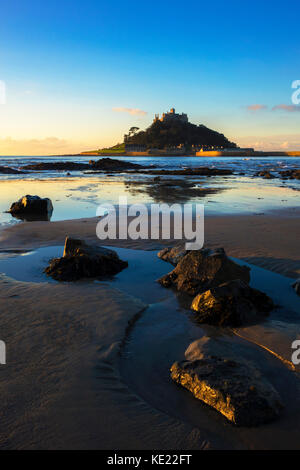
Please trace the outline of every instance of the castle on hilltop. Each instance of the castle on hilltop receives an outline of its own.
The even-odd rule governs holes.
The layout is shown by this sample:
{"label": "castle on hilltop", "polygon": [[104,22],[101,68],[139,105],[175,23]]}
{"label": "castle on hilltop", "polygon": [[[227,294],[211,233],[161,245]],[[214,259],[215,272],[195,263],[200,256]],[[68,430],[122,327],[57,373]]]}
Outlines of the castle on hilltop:
{"label": "castle on hilltop", "polygon": [[159,114],[155,114],[155,117],[153,121],[154,123],[158,121],[165,122],[170,122],[179,121],[185,123],[189,122],[188,121],[188,117],[186,113],[179,114],[175,112],[175,108],[171,108],[170,111],[171,112],[163,113],[161,118],[160,119]]}

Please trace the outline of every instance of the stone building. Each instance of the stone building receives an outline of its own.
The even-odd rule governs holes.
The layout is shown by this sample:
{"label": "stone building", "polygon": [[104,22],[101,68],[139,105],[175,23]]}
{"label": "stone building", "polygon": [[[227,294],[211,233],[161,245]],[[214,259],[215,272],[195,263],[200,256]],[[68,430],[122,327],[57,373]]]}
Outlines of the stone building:
{"label": "stone building", "polygon": [[175,112],[175,108],[171,108],[170,111],[171,112],[163,113],[160,119],[159,114],[156,114],[154,119],[153,122],[161,121],[162,122],[168,122],[179,121],[185,123],[189,122],[188,121],[187,113],[186,115],[185,113],[179,114]]}

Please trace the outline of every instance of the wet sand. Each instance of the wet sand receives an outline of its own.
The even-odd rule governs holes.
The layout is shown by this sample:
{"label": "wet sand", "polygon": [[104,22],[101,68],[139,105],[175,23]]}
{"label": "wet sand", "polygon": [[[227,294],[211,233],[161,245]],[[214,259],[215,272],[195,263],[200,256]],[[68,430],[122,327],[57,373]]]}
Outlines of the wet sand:
{"label": "wet sand", "polygon": [[[160,287],[159,298],[151,302],[141,299],[141,288],[126,294],[117,283],[75,283],[70,284],[22,282],[2,276],[0,280],[1,311],[0,324],[1,337],[7,344],[7,365],[2,370],[0,386],[2,399],[0,445],[1,449],[187,449],[282,448],[297,447],[299,415],[299,386],[297,375],[278,357],[257,345],[266,336],[266,347],[280,356],[288,356],[291,333],[297,329],[297,323],[281,338],[276,323],[281,319],[276,317],[273,322],[236,331],[242,338],[230,331],[222,333],[241,343],[258,363],[262,362],[265,373],[283,395],[287,409],[282,420],[254,431],[234,429],[212,410],[208,410],[181,389],[170,383],[168,371],[171,362],[178,359],[191,340],[206,334],[205,329],[194,327],[185,314],[175,312],[179,307],[174,295]],[[296,233],[300,233],[300,221],[292,213],[281,216],[253,216],[207,217],[205,221],[205,246],[223,246],[228,254],[289,277],[298,277],[299,264]],[[30,222],[7,227],[0,232],[0,249],[4,256],[12,256],[14,250],[31,250],[40,247],[63,245],[66,235],[97,241],[95,229],[98,218],[51,222]],[[142,250],[156,250],[171,243],[163,240],[151,241],[117,241],[103,244]],[[172,269],[170,265],[159,260],[166,272]]]}

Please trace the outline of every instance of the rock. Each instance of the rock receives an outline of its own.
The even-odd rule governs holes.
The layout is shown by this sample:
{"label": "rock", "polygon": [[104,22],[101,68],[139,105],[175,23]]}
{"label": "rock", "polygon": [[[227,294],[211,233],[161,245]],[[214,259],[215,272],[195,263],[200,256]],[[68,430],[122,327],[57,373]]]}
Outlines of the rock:
{"label": "rock", "polygon": [[86,170],[90,168],[90,165],[86,163],[66,162],[42,162],[40,163],[27,165],[22,167],[22,169],[26,170],[41,171],[79,171]]}
{"label": "rock", "polygon": [[[190,391],[195,397],[216,410],[226,417],[228,421],[238,426],[257,426],[271,421],[277,418],[282,410],[282,406],[278,392],[274,388],[255,366],[252,362],[233,358],[230,352],[228,356],[228,349],[220,344],[216,347],[216,342],[206,338],[201,346],[201,339],[196,348],[191,344],[186,352],[186,356],[193,359],[176,362],[171,366],[171,379]],[[193,355],[190,354],[193,349]]]}
{"label": "rock", "polygon": [[93,169],[97,169],[107,171],[118,171],[135,169],[139,169],[143,168],[143,166],[138,164],[122,160],[113,159],[109,158],[103,158],[97,161],[91,161],[91,165]]}
{"label": "rock", "polygon": [[158,252],[157,256],[163,260],[168,262],[176,266],[178,263],[188,252],[182,245],[177,245],[173,247],[169,247],[165,248]]}
{"label": "rock", "polygon": [[228,258],[223,248],[213,250],[209,249],[205,249],[189,251],[178,263],[174,270],[166,275],[159,279],[160,284],[166,287],[173,287],[180,291],[194,296],[200,293],[204,292],[225,282],[236,279],[240,279],[247,283],[250,279],[249,268],[244,266],[240,266]]}
{"label": "rock", "polygon": [[14,169],[9,167],[4,166],[0,166],[0,174],[24,174],[24,172],[19,170]]}
{"label": "rock", "polygon": [[196,168],[188,168],[177,170],[167,170],[163,169],[151,170],[143,171],[141,172],[153,175],[174,175],[197,176],[205,176],[232,175],[234,172],[228,169],[217,168],[201,167]]}
{"label": "rock", "polygon": [[52,214],[53,210],[52,201],[48,198],[41,198],[37,196],[26,195],[18,200],[11,205],[9,212],[15,217],[20,218],[26,220],[49,220]]}
{"label": "rock", "polygon": [[224,283],[205,292],[196,296],[193,301],[191,307],[197,313],[196,316],[198,322],[221,326],[228,326],[237,327],[255,321],[268,314],[270,310],[274,307],[273,301],[264,293],[252,288],[244,282],[238,279]]}
{"label": "rock", "polygon": [[300,179],[300,169],[293,169],[289,170],[285,170],[280,172],[280,176],[283,178],[294,179]]}
{"label": "rock", "polygon": [[295,290],[298,295],[300,295],[300,278],[296,280],[292,285],[292,286]]}
{"label": "rock", "polygon": [[264,178],[265,179],[272,179],[276,177],[271,173],[270,172],[265,170],[266,171],[261,171],[255,174],[255,176],[259,176]]}
{"label": "rock", "polygon": [[97,278],[105,276],[111,276],[119,272],[128,266],[127,262],[120,259],[115,251],[101,247],[89,245],[83,241],[67,237],[65,243],[63,257],[57,258],[51,260],[49,266],[45,269],[45,273],[50,276],[59,281],[74,281],[86,278]]}

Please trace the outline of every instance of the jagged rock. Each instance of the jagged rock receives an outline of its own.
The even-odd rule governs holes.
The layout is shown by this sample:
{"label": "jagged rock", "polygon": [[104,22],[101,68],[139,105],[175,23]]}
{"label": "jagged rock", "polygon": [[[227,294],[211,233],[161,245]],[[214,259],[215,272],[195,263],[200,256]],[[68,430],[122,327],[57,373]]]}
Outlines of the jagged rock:
{"label": "jagged rock", "polygon": [[181,245],[177,245],[173,247],[169,247],[165,248],[158,252],[157,256],[163,260],[168,262],[175,266],[179,263],[178,262],[189,252]]}
{"label": "jagged rock", "polygon": [[296,280],[292,285],[292,286],[295,290],[298,295],[300,295],[300,278]]}
{"label": "jagged rock", "polygon": [[3,174],[24,174],[24,172],[19,170],[4,166],[0,166],[0,173]]}
{"label": "jagged rock", "polygon": [[251,362],[243,359],[235,359],[229,349],[221,344],[217,345],[215,341],[207,338],[198,341],[196,347],[193,342],[186,351],[186,356],[193,359],[176,362],[171,366],[171,379],[190,391],[195,397],[219,412],[233,424],[240,426],[257,426],[272,421],[278,417],[282,408],[279,394],[269,382]]}
{"label": "jagged rock", "polygon": [[127,262],[120,259],[115,251],[101,247],[89,245],[83,241],[67,237],[65,243],[63,257],[59,258],[55,258],[51,260],[49,266],[45,269],[45,273],[50,276],[59,281],[74,281],[85,278],[96,278],[106,276],[111,276],[119,272],[128,266]]}
{"label": "jagged rock", "polygon": [[191,307],[196,313],[197,322],[221,326],[230,326],[237,327],[257,320],[263,316],[266,316],[270,310],[274,307],[273,301],[264,293],[252,288],[247,284],[241,280],[237,279],[222,284],[196,296],[193,301]]}
{"label": "jagged rock", "polygon": [[166,287],[173,287],[180,291],[194,296],[207,290],[217,286],[229,280],[240,279],[247,283],[250,279],[249,268],[244,266],[240,266],[228,258],[223,248],[213,250],[207,249],[195,250],[189,251],[179,262],[173,271],[159,279],[160,284]]}
{"label": "jagged rock", "polygon": [[48,198],[41,198],[37,196],[26,195],[18,200],[11,205],[9,212],[15,217],[27,220],[49,220],[52,214],[53,210],[52,201]]}

